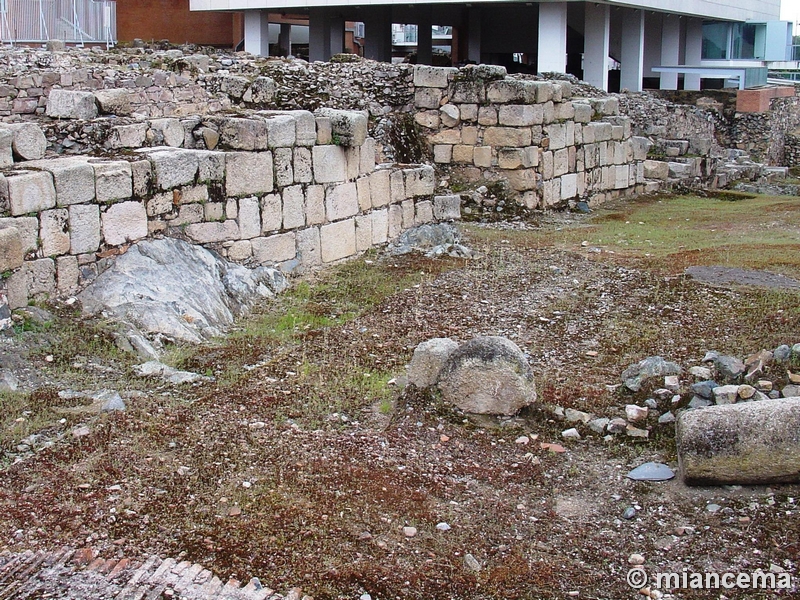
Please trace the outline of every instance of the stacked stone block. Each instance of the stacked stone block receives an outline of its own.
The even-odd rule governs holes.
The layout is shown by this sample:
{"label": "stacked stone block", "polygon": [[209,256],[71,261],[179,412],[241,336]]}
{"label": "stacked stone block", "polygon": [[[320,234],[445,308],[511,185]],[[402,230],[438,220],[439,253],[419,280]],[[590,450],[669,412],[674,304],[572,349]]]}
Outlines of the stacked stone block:
{"label": "stacked stone block", "polygon": [[[128,244],[152,235],[182,236],[195,243],[211,246],[229,259],[246,263],[278,265],[286,269],[315,266],[340,260],[396,238],[403,230],[429,221],[459,217],[447,198],[434,198],[434,169],[430,166],[375,165],[375,141],[367,136],[366,119],[362,113],[342,111],[326,112],[288,111],[220,121],[221,145],[241,148],[229,151],[192,149],[165,146],[141,148],[121,158],[68,157],[27,162],[0,175],[0,261],[11,308],[22,306],[35,297],[70,293],[99,270],[105,257],[124,252]],[[333,144],[345,140],[348,145]]]}
{"label": "stacked stone block", "polygon": [[414,72],[416,122],[426,131],[435,163],[459,168],[469,179],[505,179],[520,201],[530,208],[556,206],[579,198],[599,202],[618,195],[642,191],[645,182],[643,165],[649,145],[647,139],[632,137],[629,118],[620,116],[617,98],[588,99],[572,98],[572,85],[565,81],[537,81],[508,78],[503,67],[470,66],[461,69],[417,66]]}

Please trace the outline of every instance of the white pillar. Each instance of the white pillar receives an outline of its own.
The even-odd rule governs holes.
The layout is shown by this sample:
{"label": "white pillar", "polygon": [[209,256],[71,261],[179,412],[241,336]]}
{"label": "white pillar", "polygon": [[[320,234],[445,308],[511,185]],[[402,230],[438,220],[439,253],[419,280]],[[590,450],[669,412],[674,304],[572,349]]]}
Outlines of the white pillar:
{"label": "white pillar", "polygon": [[432,23],[430,5],[420,5],[416,11],[418,16],[417,21],[417,64],[428,65],[432,64]]}
{"label": "white pillar", "polygon": [[567,6],[566,2],[539,4],[538,49],[538,60],[537,71],[542,72],[555,72],[564,73],[566,69]]}
{"label": "white pillar", "polygon": [[[663,18],[661,44],[661,66],[678,66],[680,59],[680,18],[676,15],[668,14],[664,14]],[[678,73],[660,73],[660,89],[667,90],[678,90]]]}
{"label": "white pillar", "polygon": [[269,56],[269,12],[262,10],[250,10],[244,12],[244,31],[245,51],[258,56]]}
{"label": "white pillar", "polygon": [[610,6],[606,4],[597,4],[588,1],[585,5],[585,24],[583,70],[584,70],[583,79],[598,88],[608,91],[608,68],[610,25]]}
{"label": "white pillar", "polygon": [[[702,21],[699,19],[688,19],[686,29],[685,54],[685,66],[700,66],[702,57]],[[684,74],[684,90],[701,90],[700,74]]]}
{"label": "white pillar", "polygon": [[278,42],[278,47],[281,49],[286,51],[287,55],[292,55],[291,44],[291,24],[287,23],[280,23],[280,30]]}
{"label": "white pillar", "polygon": [[470,62],[481,63],[481,11],[480,7],[473,6],[468,8],[468,31],[467,58]]}
{"label": "white pillar", "polygon": [[364,19],[365,27],[365,48],[364,53],[366,58],[383,62],[391,62],[391,11],[390,7],[373,7],[365,15]]}
{"label": "white pillar", "polygon": [[642,83],[644,59],[644,12],[640,10],[624,9],[621,34],[620,79],[620,89],[626,89],[637,92],[642,90]]}

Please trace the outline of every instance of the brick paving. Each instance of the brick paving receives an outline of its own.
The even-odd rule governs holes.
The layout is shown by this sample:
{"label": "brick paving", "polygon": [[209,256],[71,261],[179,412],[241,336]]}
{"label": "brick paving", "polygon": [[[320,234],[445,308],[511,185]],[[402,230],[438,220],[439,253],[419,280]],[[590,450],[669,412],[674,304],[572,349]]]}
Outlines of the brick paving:
{"label": "brick paving", "polygon": [[20,553],[0,552],[0,600],[44,598],[80,600],[155,600],[160,598],[210,600],[279,600],[302,597],[298,590],[293,590],[285,597],[262,585],[255,577],[245,584],[234,579],[224,582],[201,565],[169,558],[149,557],[143,562],[126,559],[106,559],[97,555],[92,548],[75,549],[65,548],[57,551],[28,551]]}

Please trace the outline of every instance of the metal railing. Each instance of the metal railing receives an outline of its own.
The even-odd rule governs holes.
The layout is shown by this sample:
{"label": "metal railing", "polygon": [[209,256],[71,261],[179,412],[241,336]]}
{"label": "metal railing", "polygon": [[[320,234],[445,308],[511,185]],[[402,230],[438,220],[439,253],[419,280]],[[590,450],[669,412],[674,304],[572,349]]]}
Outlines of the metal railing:
{"label": "metal railing", "polygon": [[800,45],[792,45],[791,48],[791,54],[790,52],[791,59],[789,60],[796,61],[800,61]]}
{"label": "metal railing", "polygon": [[0,42],[12,44],[17,43],[43,43],[52,39],[58,39],[70,44],[103,43],[108,47],[116,44],[116,2],[109,0],[0,0]]}

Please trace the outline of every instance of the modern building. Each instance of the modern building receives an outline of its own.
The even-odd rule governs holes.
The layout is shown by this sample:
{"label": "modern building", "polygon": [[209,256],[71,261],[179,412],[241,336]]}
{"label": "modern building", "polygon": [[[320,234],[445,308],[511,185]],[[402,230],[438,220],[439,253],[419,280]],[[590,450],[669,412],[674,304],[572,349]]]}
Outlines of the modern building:
{"label": "modern building", "polygon": [[393,24],[417,24],[417,63],[432,63],[434,26],[447,27],[452,31],[452,63],[475,62],[502,64],[517,70],[570,72],[603,89],[616,87],[638,90],[647,87],[700,89],[702,80],[726,80],[742,87],[766,80],[766,62],[791,60],[791,23],[778,21],[781,0],[632,0],[628,2],[605,0],[594,2],[545,0],[537,2],[498,0],[473,0],[469,3],[456,3],[440,0],[410,2],[406,0],[190,0],[191,11],[243,11],[245,48],[256,55],[267,53],[271,15],[306,15],[309,23],[309,59],[326,60],[345,48],[345,22],[362,22],[365,27],[365,57],[386,61],[392,60]]}

